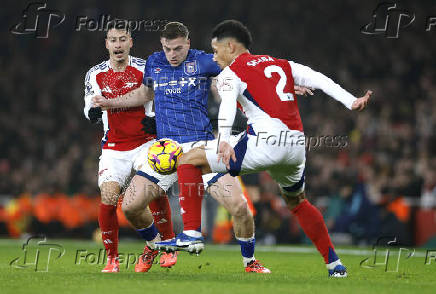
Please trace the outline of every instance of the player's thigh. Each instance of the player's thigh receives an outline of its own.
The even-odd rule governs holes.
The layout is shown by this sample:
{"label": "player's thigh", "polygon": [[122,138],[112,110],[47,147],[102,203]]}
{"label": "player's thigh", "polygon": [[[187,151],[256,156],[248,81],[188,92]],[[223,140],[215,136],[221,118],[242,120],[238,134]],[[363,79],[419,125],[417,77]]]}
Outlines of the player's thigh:
{"label": "player's thigh", "polygon": [[147,142],[135,149],[135,153],[134,153],[132,158],[133,160],[133,169],[136,171],[140,170],[143,166],[144,165],[148,165],[148,151],[151,146],[156,142],[156,140],[152,140]]}
{"label": "player's thigh", "polygon": [[101,202],[106,205],[115,205],[117,204],[121,189],[121,187],[118,182],[110,181],[106,181],[108,182],[103,182],[100,187],[101,195]]}
{"label": "player's thigh", "polygon": [[177,180],[177,174],[178,173],[174,172],[173,173],[168,175],[164,175],[160,174],[152,169],[146,160],[145,163],[140,165],[138,170],[136,173],[135,177],[140,176],[147,179],[151,182],[155,184],[159,187],[166,193]]}
{"label": "player's thigh", "polygon": [[122,157],[124,156],[122,152],[113,152],[113,150],[108,150],[110,151],[103,150],[102,154],[99,161],[98,183],[99,187],[106,182],[117,182],[121,188],[124,186],[128,178],[130,177],[133,165],[132,161],[128,157],[124,158]]}
{"label": "player's thigh", "polygon": [[117,203],[120,192],[122,188],[125,184],[131,173],[132,163],[128,160],[114,157],[112,153],[103,152],[100,158],[99,163],[98,184],[100,188],[102,201],[105,204],[110,205],[114,205]]}
{"label": "player's thigh", "polygon": [[[287,158],[288,154],[287,148],[284,146],[268,144],[261,140],[257,136],[249,135],[244,133],[239,135],[231,137],[230,143],[234,149],[236,158],[236,162],[230,159],[230,168],[228,171],[232,176],[237,176],[241,174],[255,173],[261,171],[267,170],[271,166],[273,166]],[[218,162],[218,155],[215,148],[213,147],[206,149],[206,156],[212,172],[227,172],[226,167],[221,160]],[[218,144],[217,140],[214,141]]]}
{"label": "player's thigh", "polygon": [[209,186],[208,189],[209,194],[221,204],[233,216],[243,216],[249,214],[249,210],[247,200],[245,199],[239,179],[228,174],[226,174],[220,177],[219,177],[217,181]]}
{"label": "player's thigh", "polygon": [[292,164],[288,164],[278,165],[268,170],[268,172],[271,176],[278,184],[283,196],[289,207],[292,207],[299,203],[302,196],[304,199],[305,181],[305,160],[303,157],[300,162],[296,162]]}
{"label": "player's thigh", "polygon": [[151,201],[161,196],[165,192],[157,184],[144,177],[137,175],[135,175],[130,182],[130,183],[125,192],[122,205],[122,209],[126,214],[130,213],[134,213],[138,211],[143,211],[148,205]]}

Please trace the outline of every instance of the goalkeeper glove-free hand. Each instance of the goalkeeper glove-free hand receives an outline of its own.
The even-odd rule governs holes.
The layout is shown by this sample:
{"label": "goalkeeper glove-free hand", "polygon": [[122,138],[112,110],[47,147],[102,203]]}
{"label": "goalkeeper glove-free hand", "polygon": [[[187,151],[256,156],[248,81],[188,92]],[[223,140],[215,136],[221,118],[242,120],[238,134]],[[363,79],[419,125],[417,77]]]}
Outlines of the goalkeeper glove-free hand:
{"label": "goalkeeper glove-free hand", "polygon": [[91,123],[95,124],[101,122],[102,118],[102,112],[101,107],[91,107],[88,112],[88,116],[91,122]]}
{"label": "goalkeeper glove-free hand", "polygon": [[155,117],[146,117],[142,119],[141,123],[143,126],[142,130],[147,134],[156,135],[157,131],[156,130],[156,121]]}

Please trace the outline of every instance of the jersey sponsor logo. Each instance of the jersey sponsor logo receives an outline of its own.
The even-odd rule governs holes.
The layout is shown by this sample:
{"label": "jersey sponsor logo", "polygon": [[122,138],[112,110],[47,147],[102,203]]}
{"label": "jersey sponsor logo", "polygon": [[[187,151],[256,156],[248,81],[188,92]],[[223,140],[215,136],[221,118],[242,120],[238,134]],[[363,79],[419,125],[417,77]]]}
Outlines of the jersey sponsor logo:
{"label": "jersey sponsor logo", "polygon": [[160,73],[162,69],[158,67],[154,69],[154,73],[157,74],[159,74]]}
{"label": "jersey sponsor logo", "polygon": [[175,88],[173,89],[165,89],[165,93],[166,95],[177,94],[181,94],[181,88]]}
{"label": "jersey sponsor logo", "polygon": [[254,60],[251,60],[247,62],[247,65],[250,66],[255,66],[260,63],[263,62],[274,61],[274,59],[272,57],[268,56],[260,57]]}
{"label": "jersey sponsor logo", "polygon": [[184,65],[184,70],[185,74],[190,75],[194,74],[196,73],[198,69],[197,63],[196,61],[192,61],[190,62],[185,62]]}
{"label": "jersey sponsor logo", "polygon": [[173,87],[179,86],[182,88],[187,85],[188,87],[192,86],[193,87],[198,87],[201,89],[206,86],[206,82],[208,81],[208,77],[187,77],[189,78],[181,77],[180,79],[176,80],[169,80],[167,79],[169,78],[163,77],[159,79],[154,83],[154,89],[168,86]]}

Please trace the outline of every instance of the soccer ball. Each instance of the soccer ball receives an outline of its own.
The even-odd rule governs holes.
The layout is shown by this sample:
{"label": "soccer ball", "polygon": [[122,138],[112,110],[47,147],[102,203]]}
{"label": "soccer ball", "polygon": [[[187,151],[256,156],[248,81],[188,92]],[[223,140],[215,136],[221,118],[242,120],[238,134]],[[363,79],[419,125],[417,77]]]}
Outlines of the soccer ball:
{"label": "soccer ball", "polygon": [[174,172],[176,168],[177,161],[183,152],[181,147],[174,141],[170,139],[162,139],[157,141],[149,148],[148,155],[148,162],[151,168],[158,173],[166,175]]}

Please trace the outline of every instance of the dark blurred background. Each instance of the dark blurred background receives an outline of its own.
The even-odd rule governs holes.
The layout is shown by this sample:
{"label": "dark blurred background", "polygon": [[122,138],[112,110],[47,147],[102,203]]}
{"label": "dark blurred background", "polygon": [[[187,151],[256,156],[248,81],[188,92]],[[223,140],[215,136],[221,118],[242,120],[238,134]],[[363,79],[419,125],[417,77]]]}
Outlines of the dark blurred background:
{"label": "dark blurred background", "polygon": [[[337,242],[347,244],[370,244],[380,236],[395,235],[405,244],[424,245],[434,244],[436,231],[436,70],[436,24],[431,31],[425,31],[428,17],[436,17],[436,3],[432,1],[397,1],[397,7],[415,15],[414,23],[405,28],[401,22],[398,38],[387,38],[386,34],[373,35],[363,34],[361,28],[372,21],[378,1],[285,1],[216,1],[210,2],[191,1],[47,1],[47,7],[65,14],[65,22],[50,30],[48,38],[36,38],[35,34],[19,35],[11,33],[10,29],[23,20],[23,11],[31,1],[10,1],[2,3],[0,22],[1,31],[0,62],[3,73],[0,77],[0,235],[18,237],[25,233],[43,232],[56,235],[88,237],[97,226],[96,213],[98,200],[97,171],[102,125],[91,125],[83,115],[83,81],[89,68],[107,59],[103,32],[75,31],[77,17],[82,16],[97,19],[104,14],[123,19],[157,21],[182,21],[191,30],[191,47],[210,52],[210,33],[215,24],[225,19],[234,18],[246,24],[253,34],[254,42],[251,52],[255,54],[268,54],[307,65],[325,74],[356,96],[362,96],[367,88],[375,91],[369,109],[359,114],[350,111],[318,90],[313,97],[300,97],[298,101],[306,135],[311,137],[328,136],[343,136],[347,144],[343,149],[321,145],[307,151],[306,186],[307,196],[324,211],[327,223]],[[300,229],[280,198],[277,187],[266,173],[243,178],[256,210],[257,237],[264,244],[305,242]],[[160,48],[159,32],[143,30],[133,34],[134,46],[131,55],[144,58]],[[215,242],[231,242],[231,235],[225,225],[229,217],[212,203],[206,232],[210,237],[216,231]],[[216,117],[218,103],[210,101],[211,117]]]}

